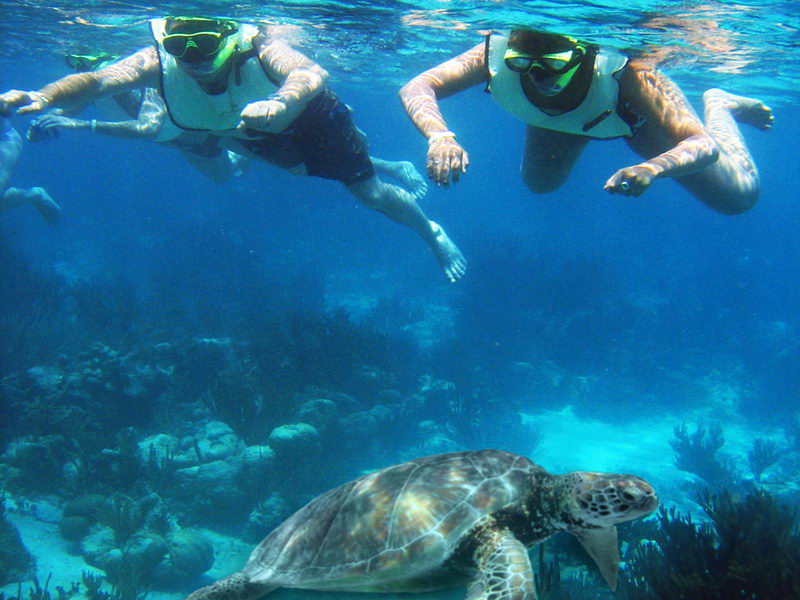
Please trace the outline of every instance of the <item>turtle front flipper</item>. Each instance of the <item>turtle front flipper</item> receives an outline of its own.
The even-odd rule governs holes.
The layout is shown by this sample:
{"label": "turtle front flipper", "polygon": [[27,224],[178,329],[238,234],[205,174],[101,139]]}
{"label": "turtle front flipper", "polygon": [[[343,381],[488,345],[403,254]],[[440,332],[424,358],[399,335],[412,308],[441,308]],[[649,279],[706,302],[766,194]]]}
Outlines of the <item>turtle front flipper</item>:
{"label": "turtle front flipper", "polygon": [[255,582],[243,572],[240,571],[196,590],[186,597],[185,600],[256,600],[277,588],[279,586]]}
{"label": "turtle front flipper", "polygon": [[526,547],[506,529],[492,531],[483,544],[476,550],[475,559],[479,572],[477,577],[468,587],[466,600],[537,600],[533,582],[533,573]]}
{"label": "turtle front flipper", "polygon": [[597,565],[603,577],[612,591],[616,591],[620,558],[619,553],[617,531],[615,527],[611,527],[577,530],[573,533]]}

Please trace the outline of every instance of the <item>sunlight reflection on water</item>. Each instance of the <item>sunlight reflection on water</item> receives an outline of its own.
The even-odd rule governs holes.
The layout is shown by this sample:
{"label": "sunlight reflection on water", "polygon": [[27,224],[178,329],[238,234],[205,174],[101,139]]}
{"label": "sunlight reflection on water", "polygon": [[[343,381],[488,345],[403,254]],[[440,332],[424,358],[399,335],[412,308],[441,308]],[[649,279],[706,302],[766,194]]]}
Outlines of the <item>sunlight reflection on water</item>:
{"label": "sunlight reflection on water", "polygon": [[[268,13],[261,2],[220,2],[192,5],[192,13],[218,14],[281,26],[291,42],[310,53],[330,71],[346,73],[352,83],[383,83],[397,88],[414,74],[476,44],[484,31],[524,25],[566,33],[653,58],[694,93],[712,85],[727,86],[763,96],[773,102],[791,102],[800,76],[800,15],[789,1],[709,2],[603,1],[562,3],[554,1],[490,0],[449,2],[444,0],[307,2],[294,0],[270,3]],[[180,13],[188,10],[177,2],[160,7],[132,2],[87,2],[76,4],[59,0],[47,3],[24,1],[4,6],[5,18],[0,26],[2,55],[6,58],[60,61],[65,52],[101,49],[124,54],[149,43],[146,21],[164,12]]]}

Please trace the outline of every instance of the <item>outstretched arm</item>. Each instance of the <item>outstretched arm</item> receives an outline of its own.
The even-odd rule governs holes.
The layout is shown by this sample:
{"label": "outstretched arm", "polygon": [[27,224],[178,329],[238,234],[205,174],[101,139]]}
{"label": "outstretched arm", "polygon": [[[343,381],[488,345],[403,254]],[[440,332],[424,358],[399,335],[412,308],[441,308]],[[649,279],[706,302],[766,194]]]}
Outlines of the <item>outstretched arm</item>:
{"label": "outstretched arm", "polygon": [[31,141],[40,141],[47,138],[57,137],[61,129],[82,130],[89,130],[93,133],[128,139],[151,139],[156,137],[160,131],[166,117],[166,106],[158,91],[154,88],[145,88],[141,105],[136,120],[120,121],[114,121],[86,120],[68,117],[58,114],[47,114],[37,118],[31,124],[26,137]]}
{"label": "outstretched arm", "polygon": [[260,62],[271,80],[282,82],[278,90],[270,98],[248,104],[241,113],[241,122],[238,129],[254,129],[266,132],[277,133],[282,131],[304,110],[308,103],[324,89],[328,76],[327,71],[301,53],[279,40],[269,40],[265,34],[259,34],[254,41]]}
{"label": "outstretched arm", "polygon": [[455,140],[455,134],[449,130],[438,104],[439,100],[488,80],[489,75],[485,63],[485,44],[481,43],[468,51],[418,75],[400,89],[400,99],[406,112],[416,127],[428,139],[427,171],[430,178],[439,185],[449,186],[450,177],[457,182],[461,173],[466,173],[469,162],[467,153]]}
{"label": "outstretched arm", "polygon": [[98,71],[72,74],[47,85],[37,91],[12,90],[0,95],[0,112],[17,107],[17,113],[38,113],[50,107],[59,107],[69,109],[75,106],[85,104],[105,95],[111,95],[146,86],[157,87],[159,68],[157,53],[155,47],[149,47]]}
{"label": "outstretched arm", "polygon": [[719,148],[704,127],[681,90],[668,76],[641,62],[632,62],[622,77],[620,100],[628,103],[634,112],[644,118],[645,123],[628,144],[642,156],[654,156],[645,162],[618,170],[603,186],[608,192],[638,197],[658,178],[677,177],[695,172],[715,162],[719,155]]}

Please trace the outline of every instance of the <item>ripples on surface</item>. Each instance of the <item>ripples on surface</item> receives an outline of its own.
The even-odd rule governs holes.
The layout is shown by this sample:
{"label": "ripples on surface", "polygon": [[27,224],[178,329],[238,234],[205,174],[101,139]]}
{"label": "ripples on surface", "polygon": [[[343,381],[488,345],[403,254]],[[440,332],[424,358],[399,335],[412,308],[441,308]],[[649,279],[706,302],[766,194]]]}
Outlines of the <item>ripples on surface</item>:
{"label": "ripples on surface", "polygon": [[[469,2],[454,0],[401,1],[360,0],[347,2],[271,2],[268,8],[257,2],[213,2],[190,5],[192,14],[215,14],[278,25],[290,42],[304,49],[333,73],[347,73],[348,81],[397,87],[416,73],[476,44],[483,31],[525,25],[570,34],[654,58],[688,90],[695,93],[711,85],[727,86],[740,93],[757,94],[774,103],[794,103],[800,76],[800,14],[795,1],[701,2],[606,1],[580,2],[486,0]],[[61,61],[65,52],[98,50],[126,53],[149,43],[146,19],[165,14],[185,14],[188,7],[176,2],[157,6],[127,2],[80,2],[80,6],[61,0],[44,2],[4,0],[1,36],[3,58]]]}

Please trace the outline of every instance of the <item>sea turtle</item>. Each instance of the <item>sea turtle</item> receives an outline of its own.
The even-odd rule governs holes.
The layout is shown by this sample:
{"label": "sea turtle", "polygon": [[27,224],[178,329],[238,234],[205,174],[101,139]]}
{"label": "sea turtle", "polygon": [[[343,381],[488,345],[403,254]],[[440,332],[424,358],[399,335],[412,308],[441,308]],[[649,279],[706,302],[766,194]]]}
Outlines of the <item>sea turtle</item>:
{"label": "sea turtle", "polygon": [[494,449],[449,453],[424,457],[376,471],[322,494],[279,525],[254,549],[244,569],[191,593],[186,600],[254,600],[280,587],[357,592],[422,592],[468,584],[467,600],[532,600],[536,598],[527,548],[562,530],[575,535],[598,565],[610,588],[615,589],[619,558],[615,524],[649,515],[659,504],[653,488],[639,476],[579,471],[555,476],[524,457]]}

